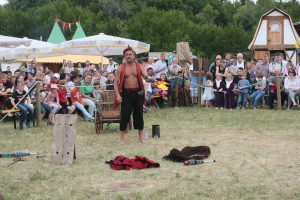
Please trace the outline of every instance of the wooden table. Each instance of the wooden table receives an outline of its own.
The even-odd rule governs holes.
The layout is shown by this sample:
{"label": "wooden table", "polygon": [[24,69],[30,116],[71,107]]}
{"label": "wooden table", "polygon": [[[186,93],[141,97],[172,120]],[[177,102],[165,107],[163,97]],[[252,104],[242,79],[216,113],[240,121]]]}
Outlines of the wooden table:
{"label": "wooden table", "polygon": [[7,108],[6,102],[6,98],[11,97],[12,97],[12,96],[11,92],[10,94],[5,93],[1,93],[0,96],[0,107],[2,110],[6,110]]}

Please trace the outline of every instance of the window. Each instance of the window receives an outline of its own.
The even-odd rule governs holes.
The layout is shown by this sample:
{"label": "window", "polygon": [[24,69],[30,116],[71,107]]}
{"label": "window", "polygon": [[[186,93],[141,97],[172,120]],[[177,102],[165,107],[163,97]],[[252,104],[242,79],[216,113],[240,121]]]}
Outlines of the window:
{"label": "window", "polygon": [[275,22],[276,23],[272,23],[270,28],[272,32],[280,32],[280,24]]}

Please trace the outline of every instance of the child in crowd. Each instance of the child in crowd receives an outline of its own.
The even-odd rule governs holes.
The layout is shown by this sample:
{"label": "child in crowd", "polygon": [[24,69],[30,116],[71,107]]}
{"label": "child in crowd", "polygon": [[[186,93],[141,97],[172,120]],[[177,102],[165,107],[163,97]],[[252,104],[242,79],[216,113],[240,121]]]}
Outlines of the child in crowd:
{"label": "child in crowd", "polygon": [[85,120],[92,122],[93,122],[94,118],[86,110],[83,105],[82,98],[80,91],[81,82],[77,82],[73,85],[75,86],[71,91],[70,95],[71,99],[73,105],[83,113]]}
{"label": "child in crowd", "polygon": [[241,103],[242,105],[242,109],[245,109],[247,101],[247,96],[248,92],[249,82],[246,78],[246,73],[244,73],[241,75],[241,79],[238,83],[238,87],[237,87],[239,90],[238,96],[238,100],[236,109],[240,109]]}
{"label": "child in crowd", "polygon": [[231,66],[229,68],[229,73],[233,76],[238,75],[237,71],[238,69],[237,62],[238,61],[234,60],[231,62]]}
{"label": "child in crowd", "polygon": [[50,89],[50,91],[45,93],[47,93],[46,99],[45,97],[44,102],[44,103],[49,106],[53,108],[52,124],[53,122],[54,124],[54,117],[55,113],[61,109],[61,105],[59,103],[59,99],[57,90],[58,88],[56,84],[51,84]]}
{"label": "child in crowd", "polygon": [[65,80],[60,80],[59,85],[60,85],[58,91],[59,103],[62,107],[63,108],[63,112],[65,115],[67,110],[68,111],[67,114],[71,114],[75,110],[75,106],[73,105],[68,106],[67,101],[67,93],[66,89],[67,85],[67,81]]}
{"label": "child in crowd", "polygon": [[[293,68],[293,65],[291,63],[287,62],[286,65],[286,69],[285,71],[284,69],[283,76],[288,76],[288,71]],[[299,77],[299,73],[298,71],[298,75]]]}
{"label": "child in crowd", "polygon": [[249,84],[247,98],[247,100],[250,107],[251,103],[250,95],[254,93],[255,91],[255,86],[257,82],[256,77],[257,76],[253,73],[250,74],[250,79],[248,80]]}
{"label": "child in crowd", "polygon": [[[98,100],[100,100],[100,96],[102,92],[102,88],[100,86],[100,82],[99,81],[95,81],[93,84],[94,88],[95,98]],[[106,85],[105,82],[104,84]]]}
{"label": "child in crowd", "polygon": [[193,106],[197,105],[198,95],[198,74],[197,74],[192,71],[191,72],[189,76],[190,86],[190,94],[192,106]]}
{"label": "child in crowd", "polygon": [[213,77],[214,76],[210,73],[208,73],[206,77],[206,81],[207,79],[205,86],[205,91],[202,97],[202,98],[205,102],[206,108],[209,108],[209,104],[211,108],[213,106],[212,102],[214,98],[213,81],[212,83]]}
{"label": "child in crowd", "polygon": [[216,109],[223,109],[224,105],[224,92],[223,90],[225,86],[225,82],[222,81],[222,77],[220,73],[216,74],[216,79],[213,84],[213,88],[215,93],[214,106],[215,104]]}
{"label": "child in crowd", "polygon": [[162,99],[163,99],[167,101],[168,89],[168,85],[170,84],[169,81],[168,81],[165,73],[162,73],[160,76],[160,80],[158,80],[157,88],[160,90],[160,95],[161,93]]}
{"label": "child in crowd", "polygon": [[225,86],[224,91],[225,89],[225,102],[224,104],[225,108],[232,110],[234,107],[235,109],[235,95],[233,90],[234,88],[234,83],[232,79],[232,75],[230,74],[229,73],[226,77]]}
{"label": "child in crowd", "polygon": [[[27,128],[30,128],[30,122],[33,118],[33,111],[34,113],[33,107],[28,104],[30,104],[30,100],[28,95],[26,95],[26,91],[24,90],[25,84],[24,82],[18,82],[16,91],[14,91],[11,99],[11,103],[14,108],[19,101],[19,103],[17,106],[17,107],[21,112],[20,120],[19,123],[19,127],[22,131],[23,127],[23,123],[25,122]],[[27,101],[27,104],[24,102]]]}
{"label": "child in crowd", "polygon": [[257,107],[259,102],[263,97],[265,93],[266,82],[264,81],[263,80],[263,75],[261,74],[260,73],[257,77],[258,81],[255,87],[255,91],[256,90],[250,97],[251,100],[253,104],[253,109],[257,109],[255,108]]}
{"label": "child in crowd", "polygon": [[72,102],[70,97],[70,93],[73,88],[74,88],[74,84],[80,80],[79,77],[79,75],[78,74],[74,74],[76,75],[72,75],[70,78],[70,81],[68,82],[66,90],[67,90],[67,98],[69,105],[72,105]]}

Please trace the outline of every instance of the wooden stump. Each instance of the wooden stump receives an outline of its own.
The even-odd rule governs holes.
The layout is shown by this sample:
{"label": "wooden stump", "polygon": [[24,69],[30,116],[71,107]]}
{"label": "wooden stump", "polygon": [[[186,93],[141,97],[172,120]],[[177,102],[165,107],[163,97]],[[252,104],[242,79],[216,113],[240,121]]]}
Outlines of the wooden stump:
{"label": "wooden stump", "polygon": [[58,114],[56,116],[55,114],[55,119],[53,136],[52,149],[51,158],[51,162],[58,164],[72,164],[74,160],[75,154],[75,145],[76,131],[77,115],[67,114],[64,115]]}

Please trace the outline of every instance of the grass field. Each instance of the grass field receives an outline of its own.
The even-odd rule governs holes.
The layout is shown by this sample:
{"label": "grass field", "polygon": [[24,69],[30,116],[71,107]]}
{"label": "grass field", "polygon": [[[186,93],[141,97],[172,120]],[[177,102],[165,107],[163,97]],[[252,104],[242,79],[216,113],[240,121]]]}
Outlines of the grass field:
{"label": "grass field", "polygon": [[[145,114],[145,128],[151,136],[151,125],[156,124],[160,125],[161,138],[148,138],[146,145],[138,142],[137,132],[132,130],[126,136],[124,146],[118,146],[119,138],[118,124],[105,125],[100,135],[96,135],[93,123],[84,122],[82,118],[78,119],[76,142],[76,148],[77,158],[72,165],[56,165],[49,162],[52,142],[53,127],[46,126],[46,121],[42,121],[42,127],[23,130],[14,130],[12,122],[0,123],[0,153],[19,151],[37,152],[47,157],[38,159],[34,156],[27,156],[26,161],[16,163],[8,167],[2,167],[13,161],[8,158],[0,158],[0,192],[8,199],[16,200],[33,199],[113,199],[121,200],[126,199],[260,199],[300,199],[300,165],[299,152],[300,134],[299,111],[253,110],[219,110],[200,108],[170,108],[159,110],[152,110]],[[185,166],[181,163],[176,163],[162,160],[163,156],[167,155],[172,148],[181,149],[186,146],[197,146],[206,145],[211,148],[211,156],[207,159],[214,159],[218,162],[199,165]],[[105,162],[121,154],[130,157],[140,154],[160,163],[161,168],[127,171],[112,171]]]}

